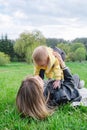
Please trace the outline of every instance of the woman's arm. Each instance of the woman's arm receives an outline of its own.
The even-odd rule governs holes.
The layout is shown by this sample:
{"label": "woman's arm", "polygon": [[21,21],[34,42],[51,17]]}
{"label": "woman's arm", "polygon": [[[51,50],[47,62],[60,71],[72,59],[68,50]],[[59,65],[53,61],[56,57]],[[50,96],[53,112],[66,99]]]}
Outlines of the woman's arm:
{"label": "woman's arm", "polygon": [[57,57],[57,58],[59,61],[61,67],[63,70],[66,66],[65,63],[62,59],[61,55],[59,53],[55,52],[53,52],[54,56]]}
{"label": "woman's arm", "polygon": [[60,65],[63,71],[64,77],[64,82],[68,82],[67,83],[72,85],[70,86],[74,86],[74,81],[71,73],[69,69],[68,70],[68,66],[67,68],[66,65],[64,61],[62,60],[61,55],[56,52],[53,52],[53,53],[58,59],[60,63]]}

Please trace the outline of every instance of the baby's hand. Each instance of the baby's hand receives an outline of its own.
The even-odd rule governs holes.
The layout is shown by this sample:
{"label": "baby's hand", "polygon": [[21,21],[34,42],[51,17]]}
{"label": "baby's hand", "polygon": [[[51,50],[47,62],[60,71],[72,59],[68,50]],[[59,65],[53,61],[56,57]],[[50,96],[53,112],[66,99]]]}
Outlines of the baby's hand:
{"label": "baby's hand", "polygon": [[53,84],[53,88],[56,89],[58,87],[59,89],[60,85],[60,80],[56,80]]}

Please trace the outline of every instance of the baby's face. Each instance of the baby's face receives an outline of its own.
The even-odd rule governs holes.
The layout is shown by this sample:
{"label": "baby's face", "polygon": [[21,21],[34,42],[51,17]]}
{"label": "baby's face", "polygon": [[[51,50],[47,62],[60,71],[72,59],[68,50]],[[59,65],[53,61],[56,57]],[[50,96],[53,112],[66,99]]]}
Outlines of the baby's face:
{"label": "baby's face", "polygon": [[42,62],[43,61],[36,63],[40,66],[45,67],[47,66],[47,62],[44,61]]}
{"label": "baby's face", "polygon": [[45,59],[41,61],[38,61],[37,65],[38,63],[38,66],[46,67],[48,63],[48,59]]}

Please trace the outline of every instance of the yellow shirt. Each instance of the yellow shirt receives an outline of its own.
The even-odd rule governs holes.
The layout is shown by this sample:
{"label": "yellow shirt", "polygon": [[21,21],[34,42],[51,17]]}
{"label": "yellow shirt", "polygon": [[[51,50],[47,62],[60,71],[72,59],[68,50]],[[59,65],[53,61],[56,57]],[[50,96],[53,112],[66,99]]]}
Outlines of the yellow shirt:
{"label": "yellow shirt", "polygon": [[49,61],[47,66],[46,67],[40,66],[38,66],[35,62],[35,68],[34,66],[35,70],[34,73],[35,75],[39,75],[40,69],[44,69],[45,71],[46,77],[49,78],[53,78],[57,80],[59,80],[63,79],[63,72],[61,68],[58,60],[53,54],[53,49],[49,48],[51,47],[46,47],[46,49],[48,53],[49,57]]}

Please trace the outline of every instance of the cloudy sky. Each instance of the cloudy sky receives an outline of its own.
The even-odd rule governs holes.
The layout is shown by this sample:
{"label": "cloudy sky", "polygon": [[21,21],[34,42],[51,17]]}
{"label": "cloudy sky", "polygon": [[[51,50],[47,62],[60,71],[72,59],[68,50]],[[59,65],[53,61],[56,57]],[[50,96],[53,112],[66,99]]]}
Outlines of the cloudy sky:
{"label": "cloudy sky", "polygon": [[14,39],[18,38],[19,36],[22,32],[36,30],[40,30],[45,37],[56,38],[63,38],[66,40],[71,40],[77,37],[87,37],[87,0],[42,0],[44,1],[40,0],[0,0],[0,36],[5,34],[9,34],[8,35],[9,38]]}

